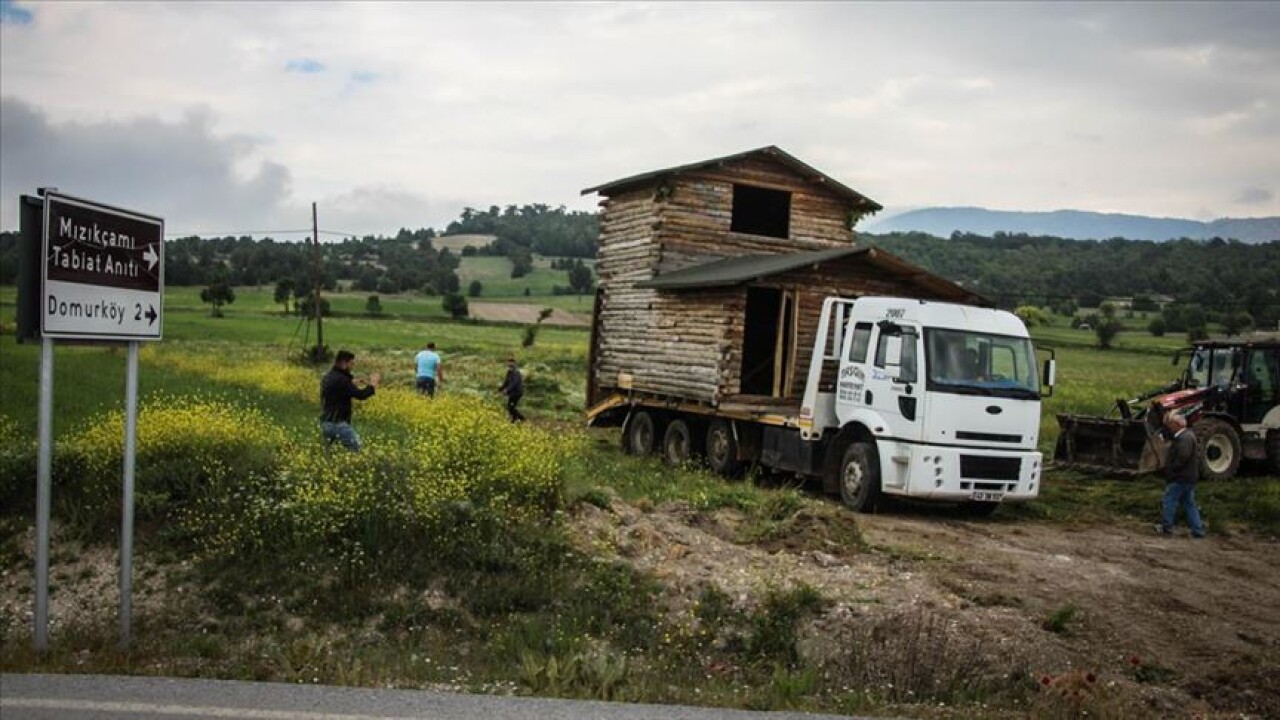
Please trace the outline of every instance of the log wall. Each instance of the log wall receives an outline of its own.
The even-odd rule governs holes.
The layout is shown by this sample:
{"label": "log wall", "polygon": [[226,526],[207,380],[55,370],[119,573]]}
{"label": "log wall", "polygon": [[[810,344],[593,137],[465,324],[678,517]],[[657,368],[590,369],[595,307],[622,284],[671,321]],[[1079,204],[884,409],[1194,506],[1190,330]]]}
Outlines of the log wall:
{"label": "log wall", "polygon": [[[635,287],[637,283],[667,272],[728,257],[816,250],[851,245],[855,236],[847,227],[849,207],[847,201],[769,157],[750,157],[718,167],[701,169],[614,193],[601,201],[601,226],[596,268],[601,292],[594,337],[592,380],[604,390],[618,387],[619,372],[631,375],[633,389],[716,404],[725,396],[738,394],[745,324],[746,287],[703,291],[663,292]],[[907,294],[902,284],[869,274],[866,269],[835,262],[820,271],[800,270],[760,284],[795,289],[799,300],[794,395],[802,393],[822,299],[830,295]],[[783,239],[730,232],[734,182],[791,191],[790,238]]]}

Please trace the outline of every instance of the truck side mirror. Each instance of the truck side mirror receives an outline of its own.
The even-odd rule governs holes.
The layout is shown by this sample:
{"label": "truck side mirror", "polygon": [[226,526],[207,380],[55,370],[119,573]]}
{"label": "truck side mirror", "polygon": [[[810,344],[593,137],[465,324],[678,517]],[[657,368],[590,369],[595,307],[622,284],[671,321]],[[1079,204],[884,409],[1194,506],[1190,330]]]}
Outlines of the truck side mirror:
{"label": "truck side mirror", "polygon": [[[1056,358],[1050,357],[1044,361],[1042,372],[1042,394],[1047,397],[1052,396],[1054,387],[1056,380]],[[1047,388],[1048,392],[1043,391]]]}

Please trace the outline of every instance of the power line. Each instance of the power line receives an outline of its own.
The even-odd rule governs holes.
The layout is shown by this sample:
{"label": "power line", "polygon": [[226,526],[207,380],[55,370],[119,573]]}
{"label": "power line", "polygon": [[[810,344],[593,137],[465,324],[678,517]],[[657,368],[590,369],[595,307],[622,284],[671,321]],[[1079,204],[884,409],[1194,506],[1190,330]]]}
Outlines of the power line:
{"label": "power line", "polygon": [[[270,235],[303,234],[310,235],[312,231],[311,227],[302,229],[252,230],[218,231],[186,232],[166,232],[165,237],[191,237],[212,238],[235,237],[250,235]],[[318,229],[319,234],[353,238],[358,237],[359,233],[337,230]]]}

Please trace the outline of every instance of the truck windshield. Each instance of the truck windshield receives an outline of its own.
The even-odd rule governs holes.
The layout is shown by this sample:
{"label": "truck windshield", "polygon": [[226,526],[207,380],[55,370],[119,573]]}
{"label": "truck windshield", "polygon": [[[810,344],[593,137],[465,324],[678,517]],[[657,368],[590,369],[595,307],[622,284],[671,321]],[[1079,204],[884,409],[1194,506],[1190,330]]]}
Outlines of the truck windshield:
{"label": "truck windshield", "polygon": [[1035,398],[1039,398],[1039,383],[1033,347],[1029,339],[1017,337],[944,329],[926,329],[926,369],[929,389],[944,392]]}

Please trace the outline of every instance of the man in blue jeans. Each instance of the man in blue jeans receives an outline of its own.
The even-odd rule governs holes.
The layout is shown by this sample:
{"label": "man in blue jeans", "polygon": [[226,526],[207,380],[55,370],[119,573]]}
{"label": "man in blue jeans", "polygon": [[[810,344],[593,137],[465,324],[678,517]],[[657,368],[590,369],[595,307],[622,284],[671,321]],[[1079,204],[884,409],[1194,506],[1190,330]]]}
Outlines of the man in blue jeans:
{"label": "man in blue jeans", "polygon": [[434,342],[429,342],[426,347],[415,356],[416,372],[416,385],[418,392],[433,397],[437,387],[443,380],[440,356],[436,353]]}
{"label": "man in blue jeans", "polygon": [[1199,473],[1199,453],[1195,435],[1188,429],[1185,417],[1170,410],[1165,416],[1165,426],[1172,439],[1169,447],[1165,468],[1167,482],[1163,499],[1162,523],[1156,528],[1160,534],[1171,535],[1178,506],[1183,506],[1189,528],[1193,538],[1204,538],[1205,532],[1196,503],[1195,491]]}
{"label": "man in blue jeans", "polygon": [[380,381],[380,373],[373,373],[364,388],[356,386],[351,370],[355,356],[347,350],[341,350],[336,354],[334,366],[323,376],[320,384],[322,408],[320,423],[326,446],[339,442],[350,451],[359,451],[360,440],[350,423],[352,415],[352,399],[363,400],[373,396]]}

